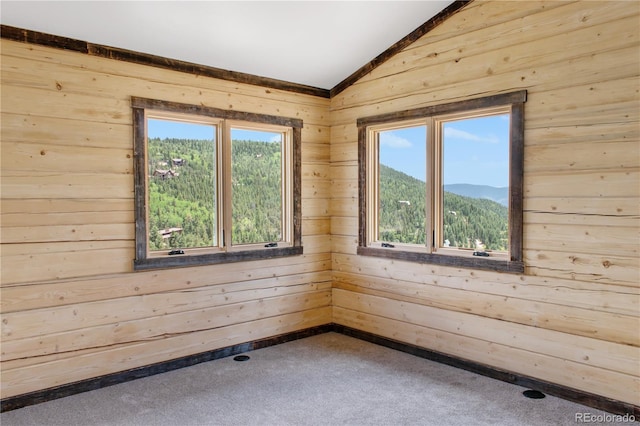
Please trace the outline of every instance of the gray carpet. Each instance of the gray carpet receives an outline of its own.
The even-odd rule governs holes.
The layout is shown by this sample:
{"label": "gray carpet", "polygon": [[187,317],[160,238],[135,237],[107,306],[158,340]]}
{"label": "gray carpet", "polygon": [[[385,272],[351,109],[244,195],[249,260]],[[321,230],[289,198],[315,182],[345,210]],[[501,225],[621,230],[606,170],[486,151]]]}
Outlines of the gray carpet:
{"label": "gray carpet", "polygon": [[[588,413],[594,421],[607,413],[550,396],[537,400],[525,398],[522,394],[524,388],[495,380],[339,334],[328,333],[247,353],[251,360],[239,362],[230,357],[4,413],[0,415],[1,426],[22,425],[373,425],[576,425],[576,413]],[[605,421],[588,424],[613,424]]]}

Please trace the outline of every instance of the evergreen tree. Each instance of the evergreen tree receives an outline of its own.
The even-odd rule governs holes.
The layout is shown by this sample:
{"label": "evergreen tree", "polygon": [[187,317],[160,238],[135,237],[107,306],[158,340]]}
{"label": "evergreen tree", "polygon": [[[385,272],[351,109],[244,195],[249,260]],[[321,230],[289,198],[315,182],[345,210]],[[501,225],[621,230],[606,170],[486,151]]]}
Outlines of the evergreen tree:
{"label": "evergreen tree", "polygon": [[[426,183],[382,164],[380,168],[379,207],[379,233],[381,241],[426,245]],[[476,240],[481,241],[488,250],[506,251],[508,243],[508,207],[487,199],[466,197],[444,191],[443,209],[441,213],[443,220],[443,243],[448,239],[450,247],[476,248]]]}

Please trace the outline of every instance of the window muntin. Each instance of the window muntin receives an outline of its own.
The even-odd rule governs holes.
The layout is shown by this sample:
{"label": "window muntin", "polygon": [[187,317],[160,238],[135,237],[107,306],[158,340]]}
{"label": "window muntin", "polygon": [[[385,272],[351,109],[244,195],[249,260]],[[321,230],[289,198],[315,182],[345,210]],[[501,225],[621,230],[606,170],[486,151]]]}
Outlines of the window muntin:
{"label": "window muntin", "polygon": [[[219,263],[302,254],[300,227],[301,209],[300,202],[301,182],[300,164],[301,120],[139,98],[132,98],[134,125],[134,158],[136,233],[136,258],[133,265],[135,270]],[[245,189],[248,184],[256,186]]]}
{"label": "window muntin", "polygon": [[[519,91],[485,98],[440,105],[359,119],[360,196],[365,199],[359,203],[365,211],[361,212],[358,253],[363,254],[447,265],[468,266],[494,270],[522,272],[522,177],[523,155],[523,104],[526,99],[526,91]],[[424,193],[425,240],[421,241],[383,232],[388,225],[383,208],[395,197],[407,207],[411,191],[399,192],[389,196],[382,185],[410,185],[414,193]],[[385,138],[395,141],[395,148],[414,143],[410,138],[399,139],[398,129],[412,129],[417,127],[425,129],[426,155],[405,153],[405,164],[400,163],[399,170],[410,171],[418,161],[424,164],[425,178],[412,184],[406,175],[400,183],[385,183],[386,162],[391,162],[393,156],[381,141]],[[487,194],[476,194],[475,199],[464,199],[465,194],[457,195],[450,191],[453,184],[483,184],[502,187],[498,203],[481,199]],[[472,127],[481,132],[471,132]],[[414,224],[412,230],[421,227]]]}

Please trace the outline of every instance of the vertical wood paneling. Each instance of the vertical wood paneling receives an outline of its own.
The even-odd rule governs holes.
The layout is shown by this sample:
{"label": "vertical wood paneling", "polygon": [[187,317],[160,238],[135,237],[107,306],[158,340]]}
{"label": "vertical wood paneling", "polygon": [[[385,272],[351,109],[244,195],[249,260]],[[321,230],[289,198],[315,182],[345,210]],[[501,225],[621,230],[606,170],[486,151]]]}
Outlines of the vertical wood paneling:
{"label": "vertical wood paneling", "polygon": [[[640,97],[638,88],[640,81],[640,4],[631,2],[505,2],[476,0],[332,99],[332,126],[331,166],[334,189],[331,209],[334,288],[334,322],[420,346],[638,405],[640,309],[640,166]],[[363,231],[358,225],[357,118],[371,116],[511,91],[526,88],[529,97],[524,106],[523,248],[525,274],[504,274],[355,256],[356,243]],[[597,356],[597,365],[588,363]]]}

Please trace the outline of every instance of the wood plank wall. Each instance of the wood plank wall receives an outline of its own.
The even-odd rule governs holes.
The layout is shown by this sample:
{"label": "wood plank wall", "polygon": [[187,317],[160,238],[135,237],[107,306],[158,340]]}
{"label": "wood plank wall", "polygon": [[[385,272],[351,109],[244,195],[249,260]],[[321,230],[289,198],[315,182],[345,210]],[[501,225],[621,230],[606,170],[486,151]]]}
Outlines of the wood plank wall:
{"label": "wood plank wall", "polygon": [[[623,1],[584,2],[496,1],[475,1],[331,100],[331,174],[332,178],[333,318],[335,323],[629,403],[640,405],[640,295],[639,220],[640,216],[639,97],[640,80],[639,3]],[[527,89],[529,96],[525,105],[524,236],[525,273],[519,275],[415,264],[356,255],[358,229],[357,118],[509,91]]]}
{"label": "wood plank wall", "polygon": [[[120,371],[331,322],[331,278],[329,196],[329,99],[187,74],[2,39],[2,218],[2,300],[2,398]],[[136,96],[303,119],[302,174],[303,256],[225,265],[132,273],[134,251],[133,150],[131,96]]]}
{"label": "wood plank wall", "polygon": [[[332,322],[637,405],[640,390],[639,185],[639,6],[637,2],[490,2],[477,0],[329,101],[321,98],[197,76],[59,50],[2,40],[2,160],[1,306],[2,318],[2,398],[304,328]],[[525,274],[519,275],[424,265],[357,256],[357,117],[527,88],[525,151]],[[131,111],[128,98],[132,95],[303,119],[303,256],[238,264],[133,273],[134,241]]]}

